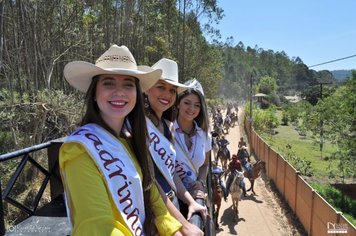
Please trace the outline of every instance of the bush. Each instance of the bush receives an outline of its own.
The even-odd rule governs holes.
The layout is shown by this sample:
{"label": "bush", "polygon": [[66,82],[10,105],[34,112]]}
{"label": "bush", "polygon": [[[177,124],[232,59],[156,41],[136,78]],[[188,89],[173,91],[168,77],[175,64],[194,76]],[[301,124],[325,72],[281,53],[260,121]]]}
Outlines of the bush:
{"label": "bush", "polygon": [[283,111],[282,114],[282,120],[281,118],[282,122],[282,125],[287,126],[289,121],[289,117],[286,111]]}
{"label": "bush", "polygon": [[15,96],[14,102],[5,90],[1,90],[2,98],[6,100],[0,104],[0,119],[2,123],[0,130],[0,140],[1,152],[5,153],[31,146],[51,140],[64,137],[74,130],[81,117],[81,113],[83,106],[83,98],[78,97],[76,94],[66,95],[62,91],[48,90],[38,91],[36,96],[32,97],[31,101],[23,96],[24,99],[19,101]]}
{"label": "bush", "polygon": [[334,187],[330,185],[324,185],[316,183],[311,183],[312,187],[328,202],[335,208],[343,212],[344,213],[346,213],[345,216],[351,223],[356,224],[356,200],[344,195],[341,191]]}

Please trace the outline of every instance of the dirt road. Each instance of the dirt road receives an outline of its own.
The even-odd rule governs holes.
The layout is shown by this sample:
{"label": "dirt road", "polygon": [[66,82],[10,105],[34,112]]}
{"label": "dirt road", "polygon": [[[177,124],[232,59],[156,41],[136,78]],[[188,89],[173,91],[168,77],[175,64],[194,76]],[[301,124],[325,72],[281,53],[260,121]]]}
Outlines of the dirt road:
{"label": "dirt road", "polygon": [[[248,192],[247,197],[243,197],[239,203],[239,217],[238,222],[234,222],[234,217],[233,213],[231,196],[229,196],[227,202],[222,201],[222,204],[219,213],[219,217],[218,221],[220,228],[216,231],[216,235],[221,236],[229,235],[252,236],[258,236],[303,235],[295,225],[293,218],[290,213],[286,208],[284,204],[272,190],[268,180],[263,173],[262,177],[257,179],[255,183],[255,188],[256,195],[254,195],[250,192]],[[225,135],[226,138],[230,143],[228,147],[232,155],[233,153],[237,153],[239,139],[242,134],[246,141],[247,139],[246,135],[243,133],[243,126],[237,126],[231,128],[229,134]],[[249,181],[245,177],[246,188],[248,189],[250,185]],[[250,161],[255,162],[254,156]]]}

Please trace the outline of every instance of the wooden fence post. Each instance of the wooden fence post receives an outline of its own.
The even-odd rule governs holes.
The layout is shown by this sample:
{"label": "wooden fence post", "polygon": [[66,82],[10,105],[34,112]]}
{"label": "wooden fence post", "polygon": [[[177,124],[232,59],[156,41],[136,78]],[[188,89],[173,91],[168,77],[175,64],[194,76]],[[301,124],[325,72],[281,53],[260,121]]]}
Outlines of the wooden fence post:
{"label": "wooden fence post", "polygon": [[313,217],[314,207],[315,191],[316,190],[312,189],[312,202],[311,200],[312,204],[310,210],[310,222],[308,231],[308,235],[311,235],[312,233]]}

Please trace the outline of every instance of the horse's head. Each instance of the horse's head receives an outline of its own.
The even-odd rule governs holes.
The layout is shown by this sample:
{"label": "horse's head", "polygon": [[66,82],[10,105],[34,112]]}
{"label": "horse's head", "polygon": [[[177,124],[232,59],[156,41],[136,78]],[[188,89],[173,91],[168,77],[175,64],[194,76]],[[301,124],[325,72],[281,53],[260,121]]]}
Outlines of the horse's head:
{"label": "horse's head", "polygon": [[256,168],[259,170],[257,171],[264,170],[265,172],[265,168],[266,162],[262,160],[258,160],[253,166],[254,170]]}
{"label": "horse's head", "polygon": [[244,176],[243,172],[241,171],[239,171],[235,169],[234,170],[233,169],[231,173],[234,177],[234,181],[235,179],[239,180],[243,180]]}

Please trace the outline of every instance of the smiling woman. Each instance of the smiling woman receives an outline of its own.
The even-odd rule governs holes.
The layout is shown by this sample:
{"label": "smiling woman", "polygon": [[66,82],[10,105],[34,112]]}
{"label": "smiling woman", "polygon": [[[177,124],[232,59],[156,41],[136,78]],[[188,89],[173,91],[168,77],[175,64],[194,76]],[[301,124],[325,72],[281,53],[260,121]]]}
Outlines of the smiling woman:
{"label": "smiling woman", "polygon": [[135,60],[127,47],[113,45],[93,64],[80,61],[70,62],[64,69],[65,79],[75,88],[86,93],[86,111],[80,127],[70,135],[66,139],[60,150],[60,169],[65,191],[68,214],[73,228],[72,235],[155,235],[158,229],[159,235],[169,235],[180,236],[181,224],[169,214],[152,177],[153,170],[151,160],[148,156],[146,146],[142,145],[148,138],[143,108],[142,90],[145,91],[155,84],[161,74],[160,70],[145,72],[138,70]]}
{"label": "smiling woman", "polygon": [[[174,122],[175,147],[177,151],[176,167],[176,171],[185,187],[191,194],[195,200],[199,199],[204,202],[205,196],[205,184],[208,171],[209,160],[211,152],[211,137],[208,131],[209,123],[206,104],[204,97],[204,93],[201,84],[196,79],[186,82],[188,89],[179,94],[177,107],[178,109],[178,115]],[[183,214],[187,214],[189,207],[181,201],[180,206]]]}
{"label": "smiling woman", "polygon": [[[137,95],[136,90],[136,81],[137,79],[131,76],[121,75],[99,75],[97,84],[96,89],[96,95],[95,99],[100,110],[101,115],[103,119],[109,126],[114,127],[118,125],[122,126],[124,119],[130,112],[134,107],[136,103],[136,99]],[[113,130],[120,130],[118,127]],[[121,134],[117,133],[115,134],[118,136]],[[117,122],[121,120],[122,122]]]}

